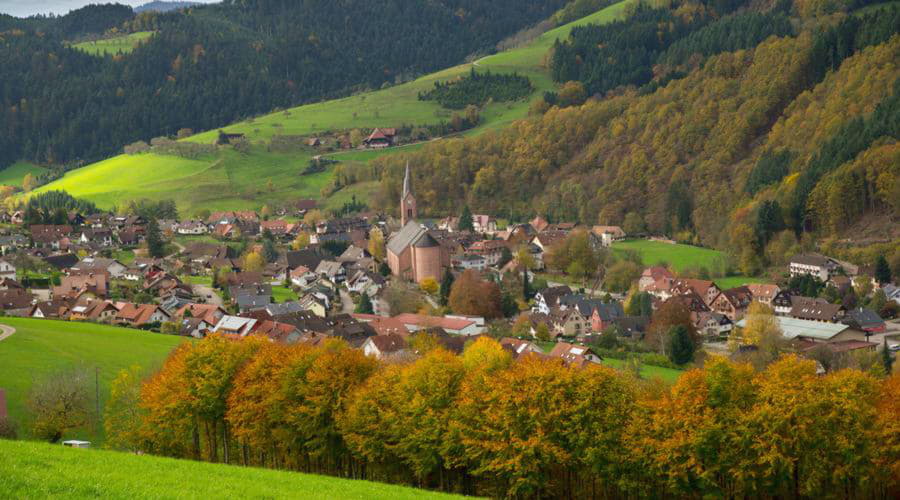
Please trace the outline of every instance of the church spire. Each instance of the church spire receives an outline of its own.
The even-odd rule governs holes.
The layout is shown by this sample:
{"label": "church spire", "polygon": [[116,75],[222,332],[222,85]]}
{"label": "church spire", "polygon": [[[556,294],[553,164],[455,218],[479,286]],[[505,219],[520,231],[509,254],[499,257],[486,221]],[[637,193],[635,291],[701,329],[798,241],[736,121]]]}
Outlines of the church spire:
{"label": "church spire", "polygon": [[405,174],[403,183],[402,198],[406,198],[407,195],[411,193],[410,186],[410,172],[409,163],[407,160]]}
{"label": "church spire", "polygon": [[401,225],[404,226],[409,222],[413,220],[417,217],[416,202],[415,198],[411,191],[409,163],[407,161],[403,185],[402,194],[400,202],[401,220]]}

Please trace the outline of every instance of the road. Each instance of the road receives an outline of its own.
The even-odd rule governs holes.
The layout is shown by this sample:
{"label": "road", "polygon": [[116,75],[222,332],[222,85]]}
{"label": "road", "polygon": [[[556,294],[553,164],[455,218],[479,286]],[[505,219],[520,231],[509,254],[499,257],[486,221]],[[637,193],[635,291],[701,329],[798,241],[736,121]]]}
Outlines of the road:
{"label": "road", "polygon": [[341,312],[343,313],[350,314],[354,313],[355,305],[351,296],[348,291],[343,288],[339,288],[339,293],[341,300],[342,308]]}
{"label": "road", "polygon": [[223,303],[222,299],[215,290],[211,286],[195,284],[192,287],[194,294],[205,299],[207,304],[210,304],[223,307]]}
{"label": "road", "polygon": [[6,325],[0,324],[0,341],[4,340],[15,333],[16,329],[12,327]]}

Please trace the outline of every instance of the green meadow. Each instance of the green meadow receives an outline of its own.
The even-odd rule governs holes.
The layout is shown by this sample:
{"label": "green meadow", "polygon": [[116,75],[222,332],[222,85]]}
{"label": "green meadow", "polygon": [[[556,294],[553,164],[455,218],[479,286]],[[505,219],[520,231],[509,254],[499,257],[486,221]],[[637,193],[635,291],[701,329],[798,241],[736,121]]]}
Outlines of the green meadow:
{"label": "green meadow", "polygon": [[30,173],[35,177],[48,171],[46,168],[28,162],[20,161],[4,169],[0,170],[0,185],[5,185],[17,187],[21,187],[25,176]]}
{"label": "green meadow", "polygon": [[141,43],[149,38],[153,35],[153,31],[145,31],[143,32],[137,32],[125,35],[74,44],[72,47],[96,56],[113,55],[120,53],[129,53]]}
{"label": "green meadow", "polygon": [[[192,215],[204,209],[257,209],[268,202],[276,204],[298,198],[320,198],[321,189],[330,182],[331,175],[329,171],[309,176],[300,176],[299,172],[315,152],[311,150],[297,154],[271,154],[257,143],[271,139],[275,135],[314,135],[329,131],[433,124],[450,120],[452,113],[431,101],[418,101],[418,92],[432,88],[436,81],[447,81],[466,74],[474,67],[479,71],[523,74],[530,78],[536,90],[528,100],[487,104],[481,112],[482,124],[464,135],[470,135],[504,126],[527,115],[530,100],[555,87],[545,68],[545,57],[555,40],[567,37],[572,28],[579,25],[610,22],[621,17],[633,0],[625,0],[584,18],[549,31],[522,46],[428,75],[407,83],[333,100],[305,105],[250,119],[221,128],[228,132],[245,134],[255,145],[249,155],[242,155],[229,148],[222,148],[213,156],[193,160],[156,154],[120,155],[70,172],[62,178],[40,188],[37,192],[60,189],[95,202],[102,208],[112,208],[124,201],[140,198],[174,200],[185,215]],[[334,153],[328,156],[342,162],[366,162],[378,156],[413,151],[424,145],[415,144],[381,151],[353,151]],[[218,133],[218,128],[182,140],[202,143],[214,143]],[[327,206],[340,206],[344,201],[324,200]],[[371,193],[371,184],[353,193]],[[270,179],[275,187],[270,191],[265,186]],[[334,195],[343,200],[351,199],[339,192]]]}
{"label": "green meadow", "polygon": [[[26,410],[25,405],[30,388],[36,380],[61,372],[83,369],[90,373],[92,382],[97,375],[101,409],[109,394],[109,385],[120,370],[139,365],[150,371],[158,367],[174,347],[185,341],[183,337],[170,336],[138,330],[87,323],[6,317],[0,319],[0,323],[16,328],[16,333],[0,342],[0,386],[6,390],[10,416],[19,423],[20,431],[27,431]],[[103,439],[94,433],[94,429],[86,429],[66,438],[87,438],[91,440]]]}
{"label": "green meadow", "polygon": [[173,199],[185,216],[195,214],[203,209],[222,210],[257,209],[268,202],[276,204],[302,198],[319,198],[322,188],[331,182],[330,170],[310,175],[300,175],[312,155],[307,152],[287,154],[271,153],[255,145],[246,155],[229,148],[222,148],[216,155],[195,159],[146,153],[134,155],[120,155],[87,167],[68,172],[65,176],[34,191],[38,193],[50,190],[64,190],[77,197],[91,200],[101,208],[112,209],[124,201],[143,198],[154,200]]}
{"label": "green meadow", "polygon": [[402,499],[455,498],[451,495],[374,482],[343,479],[301,473],[216,464],[94,449],[75,449],[43,443],[0,440],[0,496],[6,498],[133,499],[197,499],[230,498],[255,499],[290,498],[335,499]]}

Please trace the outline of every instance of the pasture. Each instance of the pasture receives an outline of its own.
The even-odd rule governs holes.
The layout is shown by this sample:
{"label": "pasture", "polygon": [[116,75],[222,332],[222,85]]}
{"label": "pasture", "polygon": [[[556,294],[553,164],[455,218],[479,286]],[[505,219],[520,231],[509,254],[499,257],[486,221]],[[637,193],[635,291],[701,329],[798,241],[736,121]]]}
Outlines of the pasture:
{"label": "pasture", "polygon": [[143,31],[120,36],[113,37],[92,41],[83,42],[72,45],[72,47],[97,56],[114,55],[120,53],[128,53],[155,34],[151,31]]}
{"label": "pasture", "polygon": [[131,499],[234,498],[256,499],[269,498],[335,498],[356,499],[377,498],[402,499],[455,498],[451,495],[374,482],[343,479],[293,472],[233,466],[93,449],[74,449],[42,443],[0,440],[0,491],[7,498]]}
{"label": "pasture", "polygon": [[20,161],[0,171],[0,185],[5,185],[17,187],[22,187],[24,177],[29,173],[36,177],[48,171],[46,168],[28,162]]}
{"label": "pasture", "polygon": [[[158,367],[174,347],[186,340],[182,337],[170,336],[138,330],[88,323],[5,317],[0,319],[0,323],[16,328],[16,333],[0,342],[0,387],[6,389],[10,416],[19,423],[20,430],[27,430],[25,403],[30,389],[35,381],[60,372],[83,369],[90,373],[92,383],[96,374],[99,387],[101,410],[109,394],[109,384],[121,370],[136,365],[142,366],[149,372]],[[90,428],[78,436],[98,439]]]}

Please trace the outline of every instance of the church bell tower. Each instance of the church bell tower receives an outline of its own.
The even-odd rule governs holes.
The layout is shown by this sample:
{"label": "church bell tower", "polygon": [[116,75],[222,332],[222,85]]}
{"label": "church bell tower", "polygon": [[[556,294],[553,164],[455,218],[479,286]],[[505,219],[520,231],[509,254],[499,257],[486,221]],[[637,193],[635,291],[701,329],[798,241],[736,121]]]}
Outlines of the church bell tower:
{"label": "church bell tower", "polygon": [[416,200],[411,190],[410,181],[410,173],[409,164],[407,161],[400,204],[401,216],[401,225],[404,226],[409,222],[417,218]]}

